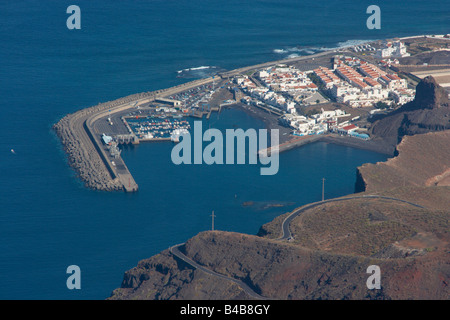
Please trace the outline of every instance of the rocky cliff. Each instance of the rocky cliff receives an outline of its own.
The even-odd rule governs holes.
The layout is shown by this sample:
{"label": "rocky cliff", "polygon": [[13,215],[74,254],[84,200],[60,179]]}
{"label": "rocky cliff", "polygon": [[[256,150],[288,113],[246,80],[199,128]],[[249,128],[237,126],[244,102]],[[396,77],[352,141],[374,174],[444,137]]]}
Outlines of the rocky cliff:
{"label": "rocky cliff", "polygon": [[374,141],[382,141],[389,144],[393,151],[397,144],[401,141],[404,136],[419,134],[435,131],[440,131],[450,129],[450,103],[447,92],[440,86],[436,82],[433,77],[430,76],[425,78],[417,85],[415,99],[394,111],[375,120],[371,128],[371,135]]}

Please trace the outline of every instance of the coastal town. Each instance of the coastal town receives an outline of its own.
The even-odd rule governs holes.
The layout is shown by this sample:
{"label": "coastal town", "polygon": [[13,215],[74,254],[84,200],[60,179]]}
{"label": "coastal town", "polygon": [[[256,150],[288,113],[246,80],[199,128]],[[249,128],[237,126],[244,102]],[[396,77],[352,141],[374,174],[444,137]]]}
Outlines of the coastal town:
{"label": "coastal town", "polygon": [[[417,84],[425,77],[431,75],[448,91],[450,87],[450,66],[447,62],[450,49],[450,35],[434,35],[382,40],[318,53],[259,64],[230,71],[215,72],[207,77],[162,90],[138,94],[84,110],[68,116],[55,126],[63,141],[72,141],[75,134],[71,135],[63,123],[76,121],[78,127],[84,129],[100,156],[97,162],[104,162],[106,167],[101,174],[102,178],[92,179],[98,169],[82,169],[91,186],[103,190],[115,190],[136,191],[138,187],[120,156],[122,144],[138,144],[142,142],[163,141],[179,142],[182,135],[190,130],[193,119],[209,120],[212,114],[219,113],[228,108],[239,108],[262,120],[268,129],[280,129],[279,152],[321,139],[387,153],[392,152],[378,143],[372,143],[371,128],[371,119],[390,112],[413,100]],[[75,159],[70,159],[79,166],[90,165],[76,153],[71,153]]]}
{"label": "coastal town", "polygon": [[[256,81],[246,75],[236,77],[235,82],[245,95],[241,100],[241,102],[258,107],[263,106],[269,109],[281,110],[283,114],[280,118],[280,122],[293,129],[293,135],[299,136],[332,132],[349,135],[367,140],[369,136],[354,124],[361,117],[355,117],[341,109],[326,111],[321,108],[316,110],[316,114],[308,115],[299,113],[298,109],[302,106],[318,105],[334,101],[355,108],[371,108],[371,113],[383,111],[382,108],[396,108],[414,99],[415,89],[404,79],[399,77],[396,72],[382,70],[384,61],[380,61],[378,66],[354,56],[348,56],[340,54],[332,57],[331,68],[320,66],[312,70],[301,71],[292,66],[281,64],[256,72]],[[399,47],[402,42],[397,42]]]}
{"label": "coastal town", "polygon": [[[367,129],[366,120],[376,113],[381,113],[395,109],[414,99],[416,83],[403,74],[395,71],[395,66],[399,64],[399,59],[411,56],[407,51],[407,47],[402,40],[383,40],[376,48],[370,44],[357,45],[326,56],[329,63],[316,63],[316,67],[308,70],[301,70],[294,65],[287,63],[278,63],[265,68],[258,69],[228,77],[213,77],[213,83],[175,94],[156,102],[168,104],[171,108],[169,114],[178,112],[183,115],[201,118],[205,113],[209,119],[211,111],[219,111],[224,106],[235,104],[243,104],[257,108],[278,117],[279,124],[290,129],[290,136],[303,136],[332,133],[368,140],[370,136]],[[219,101],[213,97],[224,96],[222,91],[230,91],[229,99]],[[332,103],[343,106],[334,110],[325,110]],[[348,109],[365,109],[364,116],[357,112],[352,112]],[[162,108],[161,104],[153,104],[152,108]],[[146,137],[152,136],[153,132],[145,133]],[[130,129],[130,134],[137,134]]]}

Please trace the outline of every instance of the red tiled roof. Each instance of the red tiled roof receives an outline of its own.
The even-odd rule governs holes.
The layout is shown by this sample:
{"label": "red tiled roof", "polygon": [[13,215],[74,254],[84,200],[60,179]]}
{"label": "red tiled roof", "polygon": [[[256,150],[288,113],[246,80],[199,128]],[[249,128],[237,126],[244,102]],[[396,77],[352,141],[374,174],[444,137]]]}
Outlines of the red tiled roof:
{"label": "red tiled roof", "polygon": [[356,125],[352,124],[344,127],[342,128],[347,131],[353,129],[357,128]]}

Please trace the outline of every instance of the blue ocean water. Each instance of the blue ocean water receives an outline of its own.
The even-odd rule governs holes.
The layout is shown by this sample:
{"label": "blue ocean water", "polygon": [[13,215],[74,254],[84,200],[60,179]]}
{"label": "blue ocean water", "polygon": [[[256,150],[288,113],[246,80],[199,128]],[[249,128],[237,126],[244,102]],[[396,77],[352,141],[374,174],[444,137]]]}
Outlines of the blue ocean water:
{"label": "blue ocean water", "polygon": [[[292,208],[321,198],[321,178],[326,177],[326,197],[335,197],[353,192],[356,166],[366,162],[384,161],[385,155],[318,142],[280,155],[280,172],[274,176],[260,176],[258,166],[174,166],[170,160],[171,143],[145,144],[125,149],[122,155],[141,188],[137,194],[95,192],[85,189],[68,165],[59,141],[50,127],[66,114],[99,103],[135,93],[173,86],[203,75],[201,70],[179,79],[177,71],[204,66],[231,69],[285,57],[291,54],[306,54],[324,48],[333,48],[357,41],[419,34],[448,33],[449,7],[445,1],[409,1],[406,7],[402,1],[378,1],[382,14],[382,29],[369,31],[366,27],[368,1],[246,1],[188,0],[170,1],[76,1],[81,10],[82,30],[66,29],[66,10],[72,1],[44,1],[19,0],[0,2],[0,147],[0,299],[104,299],[121,283],[123,272],[135,266],[139,260],[149,257],[210,227],[210,213],[215,210],[217,229],[255,234],[261,225]],[[221,114],[216,126],[225,128],[236,125],[245,128],[259,128],[263,124],[236,109]],[[66,268],[73,263],[81,268],[81,290],[68,290]],[[270,203],[283,203],[285,207],[265,208]],[[244,201],[254,201],[254,206],[242,207]]]}

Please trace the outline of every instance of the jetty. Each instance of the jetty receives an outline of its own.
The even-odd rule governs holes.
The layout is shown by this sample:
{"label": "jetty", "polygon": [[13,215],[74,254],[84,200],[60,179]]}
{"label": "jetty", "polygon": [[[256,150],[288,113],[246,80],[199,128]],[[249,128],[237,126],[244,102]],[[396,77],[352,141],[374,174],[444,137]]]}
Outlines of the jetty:
{"label": "jetty", "polygon": [[[110,153],[110,147],[101,140],[104,132],[100,132],[102,119],[111,119],[115,116],[122,114],[159,99],[164,99],[168,96],[212,82],[214,77],[207,78],[193,81],[163,90],[139,93],[84,109],[65,116],[57,123],[52,126],[60,140],[67,155],[69,164],[88,188],[96,190],[134,192],[138,191],[138,185],[119,153]],[[121,133],[125,135],[130,134],[128,130]],[[113,122],[109,121],[108,125],[113,126]],[[134,139],[129,142],[137,143]]]}

